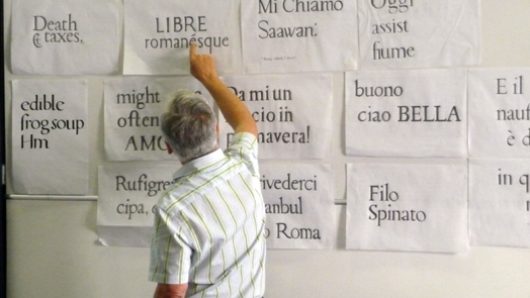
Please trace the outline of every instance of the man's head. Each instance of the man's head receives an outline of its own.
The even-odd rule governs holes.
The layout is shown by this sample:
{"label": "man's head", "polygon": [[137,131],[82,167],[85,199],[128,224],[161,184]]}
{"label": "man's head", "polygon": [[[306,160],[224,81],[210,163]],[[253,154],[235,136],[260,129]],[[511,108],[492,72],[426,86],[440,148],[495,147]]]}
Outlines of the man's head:
{"label": "man's head", "polygon": [[176,93],[174,97],[170,100],[165,112],[161,115],[161,128],[168,144],[172,150],[179,158],[181,162],[185,162],[197,158],[214,150],[218,147],[217,140],[217,119],[212,109],[200,95],[187,90],[181,90]]}

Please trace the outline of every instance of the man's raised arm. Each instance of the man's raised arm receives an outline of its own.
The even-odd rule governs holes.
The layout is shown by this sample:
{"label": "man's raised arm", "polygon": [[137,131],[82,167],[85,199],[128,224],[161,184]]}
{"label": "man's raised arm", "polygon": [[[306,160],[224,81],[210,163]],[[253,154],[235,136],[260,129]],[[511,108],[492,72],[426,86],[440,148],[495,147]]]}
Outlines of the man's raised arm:
{"label": "man's raised arm", "polygon": [[199,54],[196,44],[191,44],[189,53],[190,58],[190,68],[191,74],[203,84],[211,94],[226,120],[236,132],[247,132],[257,136],[258,130],[255,122],[250,112],[244,103],[240,101],[238,97],[219,79],[216,68],[213,56],[206,54]]}

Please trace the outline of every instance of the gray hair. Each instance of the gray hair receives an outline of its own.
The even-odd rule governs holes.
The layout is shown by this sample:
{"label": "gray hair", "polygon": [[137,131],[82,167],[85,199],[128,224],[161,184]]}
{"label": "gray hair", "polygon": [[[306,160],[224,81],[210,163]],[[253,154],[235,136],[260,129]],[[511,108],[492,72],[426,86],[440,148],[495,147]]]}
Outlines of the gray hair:
{"label": "gray hair", "polygon": [[217,138],[216,129],[217,119],[212,109],[203,98],[201,95],[192,92],[188,90],[179,90],[172,98],[161,117],[161,129],[167,141],[181,161],[187,161],[199,157],[212,151],[217,148]]}

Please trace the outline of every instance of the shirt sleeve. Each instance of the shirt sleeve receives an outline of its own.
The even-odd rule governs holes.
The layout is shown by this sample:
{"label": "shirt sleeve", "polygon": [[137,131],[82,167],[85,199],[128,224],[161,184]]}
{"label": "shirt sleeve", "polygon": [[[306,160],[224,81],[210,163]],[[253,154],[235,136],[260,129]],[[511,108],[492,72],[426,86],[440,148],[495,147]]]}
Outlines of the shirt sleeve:
{"label": "shirt sleeve", "polygon": [[188,283],[189,277],[190,263],[192,251],[185,238],[181,225],[174,224],[174,220],[166,215],[158,208],[155,217],[154,232],[151,247],[150,270],[150,275],[149,279],[154,282],[168,284],[183,284]]}
{"label": "shirt sleeve", "polygon": [[227,149],[226,154],[234,158],[242,160],[246,164],[250,171],[254,176],[259,176],[258,155],[258,142],[256,138],[253,134],[245,132],[235,133]]}

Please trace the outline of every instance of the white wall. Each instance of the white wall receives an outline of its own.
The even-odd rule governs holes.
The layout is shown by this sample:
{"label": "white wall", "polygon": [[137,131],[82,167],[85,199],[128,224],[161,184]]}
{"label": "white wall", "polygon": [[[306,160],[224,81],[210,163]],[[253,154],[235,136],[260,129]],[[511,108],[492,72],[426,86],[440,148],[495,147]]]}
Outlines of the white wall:
{"label": "white wall", "polygon": [[[343,250],[321,251],[269,251],[267,263],[267,297],[394,297],[437,297],[494,298],[501,297],[530,298],[530,249],[473,247],[467,255],[347,251]],[[8,297],[18,298],[93,297],[151,297],[154,285],[147,281],[148,249],[103,247],[95,245],[96,201],[47,201],[9,200],[7,204],[8,254]],[[482,0],[482,66],[530,66],[530,0]],[[350,159],[343,155],[343,86],[342,74],[334,74],[335,101],[333,155],[331,162],[335,169],[337,193],[335,198],[344,198],[345,189],[345,163]],[[89,77],[91,152],[91,193],[96,193],[96,166],[102,159],[101,97],[103,77]],[[9,40],[10,0],[3,1],[5,13],[4,36]],[[6,65],[6,111],[10,110],[9,100],[10,94],[9,81],[14,78],[25,78],[12,75]],[[344,227],[344,206],[337,206],[337,212],[341,212]]]}

